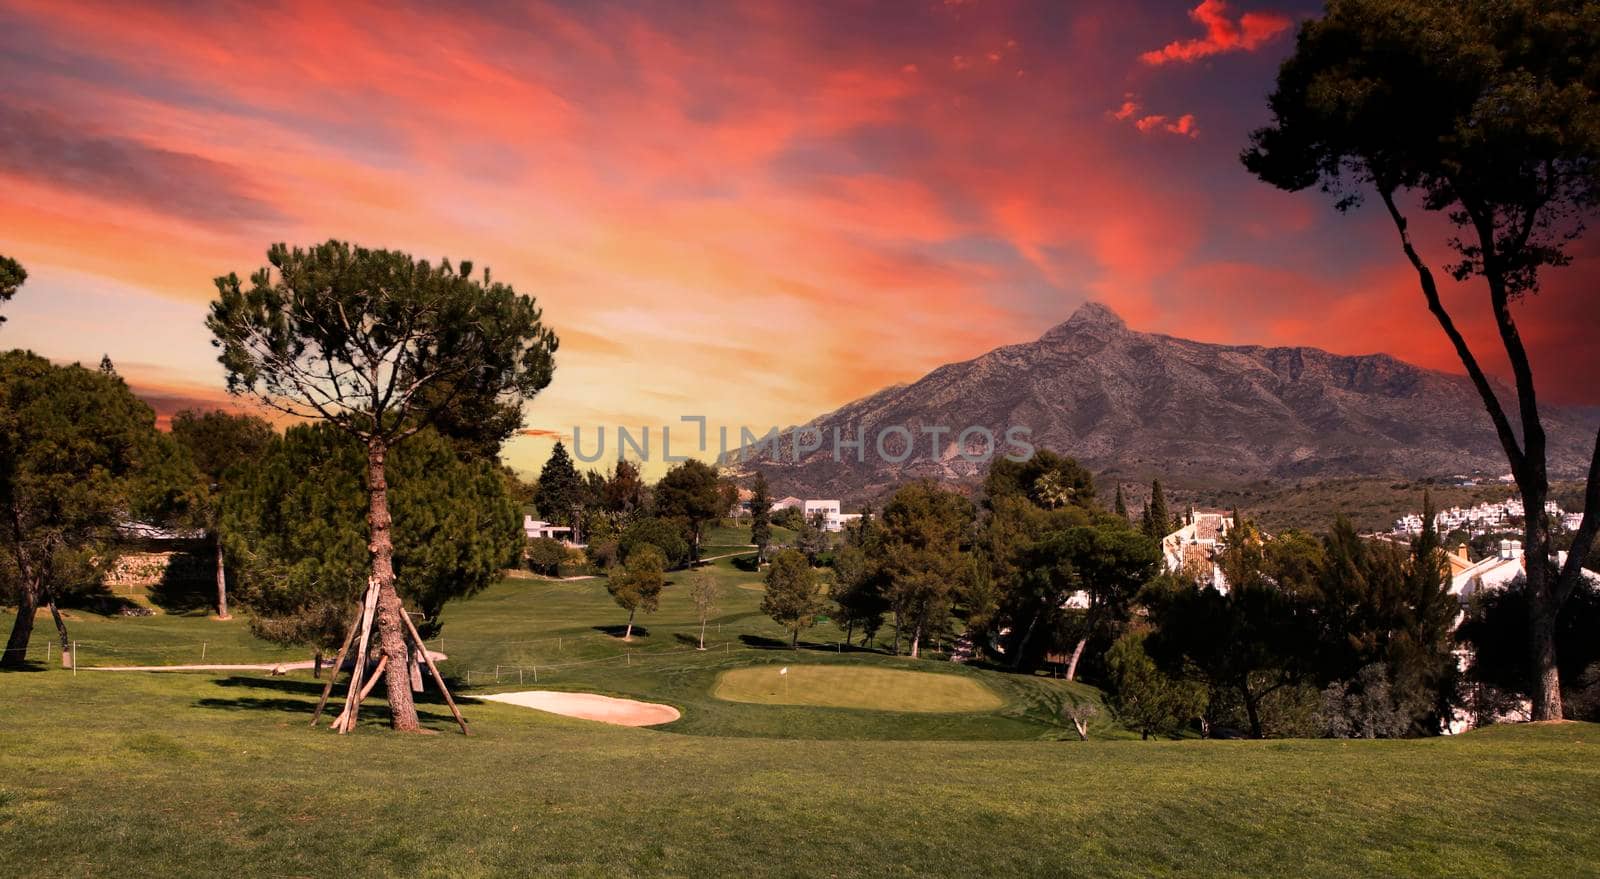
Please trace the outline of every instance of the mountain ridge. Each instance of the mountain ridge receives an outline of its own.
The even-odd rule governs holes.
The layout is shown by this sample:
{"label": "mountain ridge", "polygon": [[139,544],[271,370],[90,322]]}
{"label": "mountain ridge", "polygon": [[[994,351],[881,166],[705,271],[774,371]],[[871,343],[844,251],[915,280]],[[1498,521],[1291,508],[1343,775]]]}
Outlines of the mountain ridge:
{"label": "mountain ridge", "polygon": [[[1476,392],[1467,377],[1416,366],[1386,353],[1343,355],[1305,346],[1221,345],[1131,330],[1114,309],[1089,301],[1033,341],[1002,346],[968,360],[941,365],[914,382],[884,388],[784,432],[779,454],[759,444],[725,454],[721,462],[743,476],[761,470],[779,493],[860,501],[880,496],[905,480],[932,476],[972,487],[987,467],[961,456],[982,450],[982,433],[972,434],[967,448],[957,448],[956,435],[970,427],[991,431],[1002,447],[1007,428],[1026,427],[1035,446],[1075,457],[1096,472],[1113,478],[1224,481],[1352,476],[1416,476],[1505,473],[1505,458]],[[1581,474],[1586,468],[1596,419],[1593,410],[1546,405],[1544,411],[1552,476]],[[866,433],[865,462],[847,445],[835,461],[832,440],[835,428],[846,441]],[[801,431],[801,446],[819,438],[822,447],[793,461],[794,431]],[[889,460],[876,454],[874,439],[887,429]],[[915,453],[903,462],[893,461],[909,433]]]}

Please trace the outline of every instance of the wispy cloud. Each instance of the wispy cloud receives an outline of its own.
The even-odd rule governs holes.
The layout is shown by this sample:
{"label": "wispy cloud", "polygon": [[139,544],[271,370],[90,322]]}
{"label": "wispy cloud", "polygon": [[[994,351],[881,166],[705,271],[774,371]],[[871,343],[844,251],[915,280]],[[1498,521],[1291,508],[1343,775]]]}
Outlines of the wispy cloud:
{"label": "wispy cloud", "polygon": [[1292,26],[1289,16],[1274,12],[1246,12],[1236,20],[1232,18],[1226,0],[1203,0],[1188,14],[1206,30],[1202,37],[1173,41],[1158,49],[1145,52],[1139,58],[1148,65],[1160,65],[1172,62],[1189,62],[1221,53],[1255,50]]}

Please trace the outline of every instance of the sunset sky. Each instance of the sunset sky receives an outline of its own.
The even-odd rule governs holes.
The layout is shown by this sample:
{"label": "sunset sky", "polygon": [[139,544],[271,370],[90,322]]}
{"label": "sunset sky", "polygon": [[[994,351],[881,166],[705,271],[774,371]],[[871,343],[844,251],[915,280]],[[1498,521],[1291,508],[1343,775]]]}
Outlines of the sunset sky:
{"label": "sunset sky", "polygon": [[[1312,2],[931,2],[446,4],[0,3],[0,250],[26,265],[31,279],[8,308],[0,344],[91,363],[105,353],[160,411],[221,400],[222,374],[202,321],[215,275],[258,268],[268,243],[340,239],[475,262],[538,299],[562,340],[555,382],[527,411],[533,431],[671,423],[684,413],[758,427],[793,424],[941,364],[1038,336],[1089,298],[1110,304],[1135,328],[1218,342],[1313,345],[1344,353],[1385,352],[1459,372],[1384,219],[1371,209],[1341,217],[1321,193],[1283,194],[1249,177],[1236,159],[1250,129],[1267,122],[1264,97]],[[1595,236],[1521,313],[1547,395],[1568,402],[1599,403],[1600,321],[1578,294],[1595,286]],[[1469,328],[1485,332],[1480,288],[1451,291]],[[536,467],[550,440],[529,435],[508,448],[513,465]],[[1438,236],[1424,255],[1438,265],[1448,259]]]}

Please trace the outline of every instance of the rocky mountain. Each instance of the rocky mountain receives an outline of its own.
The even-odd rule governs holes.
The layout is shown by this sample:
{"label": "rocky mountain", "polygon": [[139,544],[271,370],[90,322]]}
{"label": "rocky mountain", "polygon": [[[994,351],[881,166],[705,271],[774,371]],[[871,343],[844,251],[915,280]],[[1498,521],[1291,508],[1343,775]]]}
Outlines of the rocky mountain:
{"label": "rocky mountain", "polygon": [[[876,497],[909,479],[930,475],[975,485],[987,466],[962,456],[982,457],[985,430],[994,436],[999,454],[1022,449],[1006,442],[1007,435],[1068,455],[1108,478],[1208,485],[1264,479],[1336,476],[1436,476],[1505,473],[1508,469],[1482,404],[1466,377],[1417,367],[1387,355],[1343,356],[1312,348],[1216,345],[1131,330],[1105,305],[1090,302],[1034,342],[1002,347],[972,360],[941,366],[912,384],[890,387],[790,430],[777,446],[760,443],[725,455],[722,463],[739,473],[765,472],[777,496],[839,497],[853,502]],[[1591,411],[1544,406],[1553,476],[1580,475],[1586,468],[1596,420]],[[845,444],[864,438],[862,450]],[[842,442],[836,459],[834,431]]]}

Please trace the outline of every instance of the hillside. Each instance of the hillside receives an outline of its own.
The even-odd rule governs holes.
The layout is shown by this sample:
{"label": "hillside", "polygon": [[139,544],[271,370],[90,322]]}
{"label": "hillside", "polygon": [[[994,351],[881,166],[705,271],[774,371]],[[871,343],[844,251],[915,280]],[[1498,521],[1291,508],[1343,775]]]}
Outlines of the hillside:
{"label": "hillside", "polygon": [[[723,459],[738,472],[764,471],[779,495],[836,496],[855,501],[872,498],[909,479],[930,475],[972,485],[985,467],[960,457],[954,435],[975,425],[1002,437],[1011,426],[1028,428],[1034,445],[1074,456],[1105,479],[1143,480],[1158,475],[1176,485],[1215,486],[1259,481],[1368,476],[1422,477],[1458,474],[1499,474],[1506,470],[1503,455],[1476,394],[1466,377],[1422,368],[1383,354],[1347,356],[1316,349],[1218,345],[1131,330],[1110,308],[1091,302],[1034,342],[1002,347],[969,361],[941,366],[912,384],[890,387],[802,425],[802,443],[819,429],[823,447],[794,461],[787,435],[777,456],[767,447],[740,449]],[[1593,440],[1592,413],[1546,406],[1552,476],[1574,476],[1583,472]],[[915,436],[914,455],[900,464],[876,455],[872,438],[895,425]],[[865,462],[848,449],[835,461],[832,442],[835,429],[846,441],[866,431]],[[936,453],[924,428],[949,427]],[[886,445],[892,457],[901,450],[893,434]]]}

